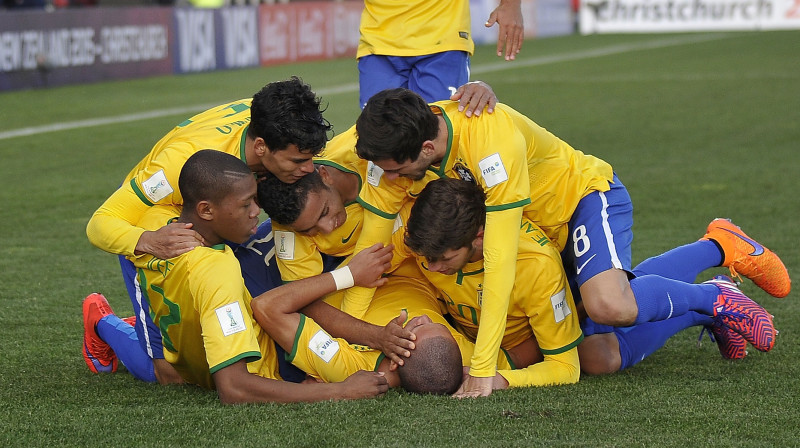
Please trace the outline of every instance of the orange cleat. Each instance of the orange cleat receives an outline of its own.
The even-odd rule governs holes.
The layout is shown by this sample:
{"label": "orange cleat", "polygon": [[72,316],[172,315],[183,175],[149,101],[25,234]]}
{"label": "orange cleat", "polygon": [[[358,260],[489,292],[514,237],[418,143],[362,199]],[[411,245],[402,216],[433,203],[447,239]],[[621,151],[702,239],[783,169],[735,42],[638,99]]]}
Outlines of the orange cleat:
{"label": "orange cleat", "polygon": [[136,322],[136,318],[137,319],[135,315],[120,319],[132,326],[135,326]]}
{"label": "orange cleat", "polygon": [[118,358],[109,345],[101,339],[97,333],[96,326],[99,321],[105,316],[113,313],[112,309],[104,296],[98,293],[92,293],[84,299],[83,304],[84,337],[83,340],[83,356],[86,363],[90,370],[94,373],[105,373],[116,372],[118,365]]}
{"label": "orange cleat", "polygon": [[722,266],[728,267],[733,277],[741,280],[740,274],[748,278],[765,291],[775,297],[783,298],[789,294],[791,287],[791,281],[787,270],[778,256],[770,250],[749,237],[737,226],[727,219],[717,218],[709,224],[706,234],[700,240],[712,240],[720,246],[724,255]]}

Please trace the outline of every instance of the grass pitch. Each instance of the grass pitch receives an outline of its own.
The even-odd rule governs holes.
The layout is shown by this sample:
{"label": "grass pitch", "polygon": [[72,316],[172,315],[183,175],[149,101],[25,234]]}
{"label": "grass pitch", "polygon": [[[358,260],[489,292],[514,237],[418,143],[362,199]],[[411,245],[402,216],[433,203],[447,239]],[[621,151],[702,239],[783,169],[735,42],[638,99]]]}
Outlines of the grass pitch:
{"label": "grass pitch", "polygon": [[[126,173],[170,127],[203,108],[251,95],[267,82],[299,74],[330,104],[326,115],[340,132],[351,126],[358,114],[356,62],[346,59],[318,63],[129,81],[0,94],[0,166],[2,217],[0,224],[0,446],[100,445],[274,446],[797,446],[800,433],[800,367],[800,298],[795,290],[785,299],[774,299],[746,281],[743,290],[773,313],[780,335],[775,350],[766,354],[752,350],[742,362],[725,362],[707,339],[698,349],[695,329],[674,336],[661,351],[632,369],[607,377],[585,377],[575,386],[505,390],[485,399],[459,401],[445,397],[419,397],[395,391],[380,399],[355,402],[222,407],[214,394],[194,387],[165,387],[138,382],[126,373],[91,375],[81,359],[81,299],[94,290],[104,292],[119,315],[131,312],[115,258],[90,246],[83,231],[90,215],[119,184]],[[798,31],[711,34],[574,36],[527,41],[516,63],[503,63],[493,55],[493,47],[479,47],[473,59],[473,78],[489,81],[500,98],[578,148],[609,161],[630,190],[635,208],[634,262],[701,237],[710,219],[727,216],[782,257],[792,275],[800,272],[798,178],[800,174],[800,59],[797,54]]]}

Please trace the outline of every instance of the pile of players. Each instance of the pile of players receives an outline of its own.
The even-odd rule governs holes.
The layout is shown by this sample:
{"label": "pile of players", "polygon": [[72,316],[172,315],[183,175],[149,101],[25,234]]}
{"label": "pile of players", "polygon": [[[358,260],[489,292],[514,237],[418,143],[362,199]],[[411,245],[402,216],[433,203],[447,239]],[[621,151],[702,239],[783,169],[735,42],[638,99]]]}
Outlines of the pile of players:
{"label": "pile of players", "polygon": [[[188,119],[163,137],[92,217],[86,230],[92,244],[119,257],[134,309],[133,318],[117,318],[101,293],[90,294],[84,301],[84,359],[93,373],[117,371],[119,361],[140,380],[163,383],[191,383],[217,391],[222,402],[285,402],[374,397],[396,386],[414,392],[473,397],[510,387],[559,385],[577,382],[581,374],[607,374],[633,366],[662,346],[673,335],[693,325],[709,330],[724,359],[743,359],[749,346],[769,352],[777,336],[770,313],[741,292],[729,276],[694,283],[700,272],[715,266],[728,267],[734,277],[745,276],[774,297],[787,296],[791,279],[779,258],[726,219],[713,219],[701,239],[631,266],[632,206],[628,192],[607,162],[577,150],[496,98],[484,83],[462,85],[452,100],[430,103],[404,88],[383,90],[369,99],[354,127],[327,141],[330,126],[321,114],[319,98],[299,78],[268,84],[251,99],[221,105]],[[258,224],[262,208],[270,218]]]}

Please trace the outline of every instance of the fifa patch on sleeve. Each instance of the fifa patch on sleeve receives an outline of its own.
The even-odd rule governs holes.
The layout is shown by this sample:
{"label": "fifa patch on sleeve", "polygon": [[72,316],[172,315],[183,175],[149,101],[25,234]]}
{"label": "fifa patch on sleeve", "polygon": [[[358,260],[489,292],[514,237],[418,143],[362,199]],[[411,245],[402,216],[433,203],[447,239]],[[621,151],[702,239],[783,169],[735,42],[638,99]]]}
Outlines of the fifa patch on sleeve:
{"label": "fifa patch on sleeve", "polygon": [[378,187],[382,176],[384,172],[381,168],[370,161],[367,166],[367,182],[373,186]]}
{"label": "fifa patch on sleeve", "polygon": [[508,180],[508,175],[498,152],[483,159],[479,163],[479,168],[485,184],[489,188]]}
{"label": "fifa patch on sleeve", "polygon": [[280,259],[289,260],[294,260],[295,252],[295,234],[292,232],[282,231],[274,230],[275,238],[275,243],[276,257]]}
{"label": "fifa patch on sleeve", "polygon": [[171,194],[174,190],[167,180],[163,170],[159,170],[149,178],[142,182],[142,189],[144,193],[153,203],[157,202]]}
{"label": "fifa patch on sleeve", "polygon": [[223,335],[228,336],[245,330],[246,328],[244,318],[240,306],[238,302],[234,302],[216,309],[215,311],[219,321]]}
{"label": "fifa patch on sleeve", "polygon": [[323,330],[319,330],[309,341],[309,349],[325,362],[329,363],[334,355],[339,351],[339,346],[338,342],[334,340]]}
{"label": "fifa patch on sleeve", "polygon": [[566,300],[566,289],[561,289],[563,290],[550,297],[556,323],[562,322],[565,318],[571,314],[571,311]]}

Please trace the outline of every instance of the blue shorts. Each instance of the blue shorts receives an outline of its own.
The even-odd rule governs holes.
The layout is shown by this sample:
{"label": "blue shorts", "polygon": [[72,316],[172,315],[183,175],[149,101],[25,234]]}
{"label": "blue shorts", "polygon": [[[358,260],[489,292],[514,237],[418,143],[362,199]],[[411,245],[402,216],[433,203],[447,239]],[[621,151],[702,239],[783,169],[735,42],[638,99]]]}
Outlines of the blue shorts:
{"label": "blue shorts", "polygon": [[362,109],[365,105],[368,99],[375,94],[385,89],[403,87],[419,93],[428,103],[448,99],[455,92],[457,88],[469,81],[469,70],[470,58],[469,53],[462,51],[448,51],[420,56],[401,56],[367,55],[358,59],[360,102]]}
{"label": "blue shorts", "polygon": [[595,191],[581,199],[569,222],[569,236],[562,254],[562,258],[567,276],[574,291],[592,277],[602,272],[612,269],[622,269],[631,276],[631,245],[633,238],[633,209],[631,200],[626,188],[615,175],[609,191],[603,192]]}

